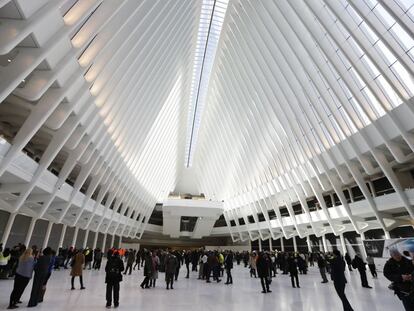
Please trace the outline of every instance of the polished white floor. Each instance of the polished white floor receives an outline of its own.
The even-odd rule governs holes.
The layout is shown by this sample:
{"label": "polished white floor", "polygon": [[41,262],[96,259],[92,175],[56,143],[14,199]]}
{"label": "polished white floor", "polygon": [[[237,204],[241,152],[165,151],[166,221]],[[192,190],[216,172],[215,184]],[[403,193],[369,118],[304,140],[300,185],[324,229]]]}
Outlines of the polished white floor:
{"label": "polished white floor", "polygon": [[[142,290],[139,285],[143,278],[141,270],[125,277],[121,285],[121,297],[119,310],[149,310],[153,311],[164,310],[196,311],[207,310],[216,311],[227,310],[252,310],[256,311],[260,310],[319,311],[327,310],[332,311],[342,311],[341,303],[336,294],[332,283],[322,284],[317,269],[311,268],[310,273],[300,277],[301,289],[293,289],[290,284],[290,277],[278,274],[271,285],[272,293],[262,294],[259,279],[250,279],[247,269],[237,265],[233,271],[234,285],[226,286],[224,282],[207,284],[203,281],[197,280],[197,275],[194,271],[189,280],[184,278],[184,268],[181,269],[179,279],[172,291],[165,290],[164,274],[160,273],[155,289]],[[86,290],[70,291],[70,283],[69,270],[55,271],[49,282],[44,302],[35,308],[25,309],[30,293],[31,283],[22,297],[23,303],[18,310],[86,310],[91,311],[105,309],[105,294],[104,271],[85,271],[84,279]],[[378,311],[394,311],[403,310],[402,304],[387,287],[389,283],[380,273],[378,279],[374,280],[369,276],[369,282],[373,289],[363,289],[360,285],[358,272],[352,272],[348,277],[349,282],[346,293],[355,311],[361,310]],[[6,309],[13,281],[0,280],[0,309]]]}

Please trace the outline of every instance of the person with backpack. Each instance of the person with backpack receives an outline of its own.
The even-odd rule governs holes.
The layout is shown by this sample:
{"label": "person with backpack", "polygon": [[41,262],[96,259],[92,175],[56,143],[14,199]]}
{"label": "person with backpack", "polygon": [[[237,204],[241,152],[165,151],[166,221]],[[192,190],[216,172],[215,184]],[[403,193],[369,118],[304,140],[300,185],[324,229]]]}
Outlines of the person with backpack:
{"label": "person with backpack", "polygon": [[372,288],[368,283],[366,272],[366,264],[360,256],[359,254],[356,254],[353,260],[352,261],[352,266],[353,268],[358,270],[359,274],[360,274],[361,282],[362,287],[371,289]]}
{"label": "person with backpack", "polygon": [[112,304],[112,297],[113,299],[115,309],[119,306],[119,299],[120,283],[122,280],[122,272],[124,269],[124,265],[122,260],[121,260],[117,251],[114,251],[109,257],[105,269],[106,275],[105,279],[106,287],[106,308],[110,308]]}

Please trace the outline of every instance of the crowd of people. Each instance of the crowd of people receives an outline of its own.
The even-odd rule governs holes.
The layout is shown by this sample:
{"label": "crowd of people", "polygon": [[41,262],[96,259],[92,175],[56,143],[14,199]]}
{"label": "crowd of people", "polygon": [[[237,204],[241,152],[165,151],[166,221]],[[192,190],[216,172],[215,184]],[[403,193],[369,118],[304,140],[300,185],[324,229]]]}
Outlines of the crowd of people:
{"label": "crowd of people", "polygon": [[[363,288],[372,288],[368,283],[366,271],[368,267],[373,278],[378,278],[374,258],[367,256],[366,263],[358,253],[353,258],[348,254],[342,255],[337,249],[327,253],[318,252],[312,253],[257,251],[237,252],[199,249],[186,251],[175,250],[119,249],[111,248],[105,253],[99,248],[93,249],[60,248],[57,253],[49,247],[40,250],[35,246],[27,248],[21,243],[10,249],[0,246],[0,278],[14,278],[14,283],[10,298],[8,309],[16,309],[21,302],[22,294],[33,277],[32,287],[28,307],[34,307],[44,300],[47,284],[53,270],[70,269],[71,281],[71,289],[75,291],[75,281],[78,276],[81,290],[86,289],[83,280],[83,269],[100,270],[103,258],[107,258],[105,268],[106,295],[107,307],[119,307],[120,283],[123,279],[123,275],[131,275],[134,270],[143,270],[143,279],[140,285],[142,289],[154,288],[160,272],[165,274],[165,289],[170,290],[174,289],[174,282],[178,280],[181,266],[185,266],[185,278],[190,278],[190,271],[195,273],[198,279],[207,283],[215,282],[220,283],[226,272],[226,285],[233,284],[232,268],[235,263],[248,269],[249,277],[260,279],[262,293],[271,293],[270,285],[277,274],[290,275],[292,288],[300,288],[300,275],[307,275],[309,267],[317,267],[321,277],[321,283],[329,283],[328,274],[332,282],[345,311],[353,310],[345,294],[346,281],[345,270],[358,270]],[[392,282],[390,287],[402,302],[406,310],[414,310],[414,266],[413,262],[414,250],[414,244],[409,252],[402,255],[395,249],[391,249],[391,257],[384,266],[384,276]]]}

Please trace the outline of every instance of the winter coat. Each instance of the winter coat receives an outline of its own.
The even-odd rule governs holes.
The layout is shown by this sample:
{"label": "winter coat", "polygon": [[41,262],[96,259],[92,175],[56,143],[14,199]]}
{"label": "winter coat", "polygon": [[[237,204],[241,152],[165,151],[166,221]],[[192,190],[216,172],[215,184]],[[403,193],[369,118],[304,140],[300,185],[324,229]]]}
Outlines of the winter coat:
{"label": "winter coat", "polygon": [[149,254],[145,256],[144,263],[144,276],[147,277],[151,277],[153,273],[153,269],[152,258]]}
{"label": "winter coat", "polygon": [[256,262],[258,277],[263,278],[265,278],[269,276],[270,266],[270,262],[268,258],[264,256],[258,256],[257,262]]}
{"label": "winter coat", "polygon": [[168,255],[165,260],[165,271],[166,275],[169,274],[174,274],[178,265],[178,261],[176,257],[173,255]]}
{"label": "winter coat", "polygon": [[298,272],[298,265],[299,259],[296,257],[289,257],[288,260],[288,269],[291,274],[297,274]]}
{"label": "winter coat", "polygon": [[133,252],[129,252],[128,255],[127,260],[127,264],[129,265],[133,265],[133,264],[135,260],[135,256]]}
{"label": "winter coat", "polygon": [[105,279],[105,283],[114,284],[114,283],[118,283],[122,281],[122,273],[121,273],[124,269],[124,265],[122,260],[118,257],[110,257],[107,262],[105,269],[106,275]]}
{"label": "winter coat", "polygon": [[82,276],[83,266],[83,265],[85,262],[85,257],[83,254],[79,252],[74,256],[73,261],[72,267],[70,275],[73,276]]}
{"label": "winter coat", "polygon": [[227,255],[225,259],[225,268],[228,269],[232,269],[233,267],[233,255],[234,254],[231,253],[227,254]]}
{"label": "winter coat", "polygon": [[333,282],[337,284],[343,284],[347,283],[345,275],[345,269],[346,265],[344,260],[340,257],[335,257],[330,261],[331,271],[331,277]]}
{"label": "winter coat", "polygon": [[355,256],[354,260],[352,262],[352,267],[355,269],[357,269],[361,271],[365,271],[366,269],[366,264],[359,256]]}
{"label": "winter coat", "polygon": [[256,271],[256,264],[257,256],[250,256],[249,260],[249,264],[251,268],[251,269],[255,269]]}
{"label": "winter coat", "polygon": [[414,266],[412,262],[408,259],[402,256],[401,260],[397,261],[391,257],[384,266],[384,275],[389,281],[393,282],[394,286],[394,291],[397,296],[401,297],[402,292],[407,293],[414,291],[414,284],[410,281],[403,281],[402,275],[413,274],[414,272]]}

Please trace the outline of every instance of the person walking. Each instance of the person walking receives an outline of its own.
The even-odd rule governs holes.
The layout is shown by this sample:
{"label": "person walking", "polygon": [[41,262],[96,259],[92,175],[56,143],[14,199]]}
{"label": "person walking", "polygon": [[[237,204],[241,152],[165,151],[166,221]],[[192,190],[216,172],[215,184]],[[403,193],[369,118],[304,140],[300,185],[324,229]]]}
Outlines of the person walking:
{"label": "person walking", "polygon": [[345,294],[345,288],[347,281],[345,275],[345,269],[346,265],[344,260],[342,258],[341,253],[337,250],[333,250],[333,257],[330,262],[331,266],[331,277],[334,284],[335,289],[338,295],[342,302],[343,308],[344,311],[354,311],[350,304]]}
{"label": "person walking", "polygon": [[126,268],[124,272],[124,275],[126,275],[129,269],[129,275],[131,275],[133,267],[133,266],[135,259],[135,255],[132,249],[129,249],[129,251],[127,257],[127,263]]}
{"label": "person walking", "polygon": [[271,263],[268,257],[265,253],[261,252],[260,251],[258,257],[257,255],[257,260],[256,264],[258,277],[260,278],[262,289],[262,293],[269,293],[272,291],[269,289],[270,267]]}
{"label": "person walking", "polygon": [[326,260],[322,254],[319,254],[318,257],[318,261],[317,259],[318,266],[320,273],[320,274],[322,278],[322,282],[320,283],[328,283],[328,280],[326,276],[326,268],[327,264]]}
{"label": "person walking", "polygon": [[82,251],[78,250],[76,250],[71,263],[71,271],[70,276],[71,274],[71,290],[75,290],[74,282],[75,278],[75,277],[79,277],[80,284],[80,288],[81,290],[85,289],[83,282],[83,275],[82,277],[83,270],[83,266],[85,262],[85,257]]}
{"label": "person walking", "polygon": [[406,311],[410,311],[414,310],[414,287],[413,280],[414,266],[412,261],[401,255],[397,248],[392,248],[390,251],[391,258],[385,263],[383,272],[385,277],[392,282],[392,289],[394,290],[394,294],[400,299]]}
{"label": "person walking", "polygon": [[117,251],[114,251],[111,256],[108,257],[107,263],[105,267],[106,277],[105,276],[106,290],[106,308],[110,308],[112,304],[112,297],[113,299],[115,309],[119,306],[119,299],[120,283],[122,280],[122,272],[124,269],[124,265],[122,260],[121,260]]}
{"label": "person walking", "polygon": [[36,307],[41,297],[43,286],[48,274],[49,267],[51,259],[51,249],[48,247],[43,250],[43,254],[38,258],[36,263],[34,267],[34,273],[32,289],[30,299],[27,307]]}
{"label": "person walking", "polygon": [[169,253],[166,255],[165,264],[165,272],[166,288],[167,290],[171,289],[175,289],[173,287],[175,272],[178,265],[178,260],[173,254]]}
{"label": "person walking", "polygon": [[10,296],[10,300],[9,304],[8,309],[14,309],[18,307],[17,305],[20,301],[22,295],[29,282],[32,277],[34,265],[34,259],[32,255],[32,249],[28,247],[24,252],[19,258],[15,276],[13,289]]}
{"label": "person walking", "polygon": [[134,270],[135,270],[137,266],[138,270],[140,270],[140,266],[141,254],[138,250],[136,253],[135,251],[135,263],[133,269]]}
{"label": "person walking", "polygon": [[153,272],[153,268],[151,252],[149,251],[145,251],[144,264],[143,270],[144,274],[144,279],[140,286],[144,289],[145,288],[149,288],[149,282],[151,278]]}
{"label": "person walking", "polygon": [[372,276],[374,277],[372,278],[377,278],[377,275],[375,262],[373,257],[369,256],[367,256],[366,260]]}
{"label": "person walking", "polygon": [[356,268],[360,274],[361,282],[362,287],[367,288],[372,288],[368,283],[366,272],[366,264],[362,259],[359,254],[356,254],[352,262],[352,266],[355,270]]}

